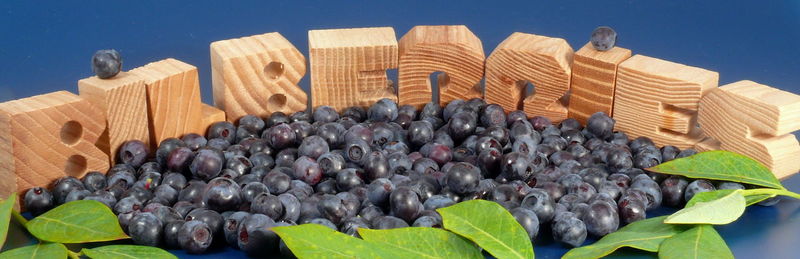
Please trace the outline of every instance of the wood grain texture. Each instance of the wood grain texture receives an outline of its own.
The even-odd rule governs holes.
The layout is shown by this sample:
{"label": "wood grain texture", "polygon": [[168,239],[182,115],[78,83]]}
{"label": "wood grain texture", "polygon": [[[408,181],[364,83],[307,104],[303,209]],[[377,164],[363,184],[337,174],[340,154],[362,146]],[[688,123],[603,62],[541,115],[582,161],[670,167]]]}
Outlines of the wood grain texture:
{"label": "wood grain texture", "polygon": [[102,111],[94,107],[88,100],[66,91],[60,91],[42,95],[0,103],[0,176],[7,177],[0,181],[0,196],[6,197],[11,193],[16,191],[22,196],[27,189],[37,186],[47,187],[56,179],[68,175],[80,178],[88,171],[106,172],[109,167],[109,157],[95,145],[106,127],[106,123]]}
{"label": "wood grain texture", "polygon": [[148,106],[148,111],[151,139],[151,150],[155,150],[155,146],[163,140],[172,137],[179,137],[187,133],[199,132],[201,128],[200,120],[202,110],[197,68],[193,66],[175,59],[170,58],[159,61],[131,70],[130,72],[144,79],[147,88]]}
{"label": "wood grain texture", "polygon": [[[496,103],[500,105],[508,112],[515,110],[523,110],[530,116],[543,115],[557,123],[567,118],[568,112],[566,105],[561,100],[568,92],[570,85],[571,65],[573,53],[572,49],[564,39],[517,32],[515,32],[503,41],[490,55],[486,62],[486,81],[485,98],[488,103]],[[535,94],[526,97],[526,80],[535,86]]]}
{"label": "wood grain texture", "polygon": [[339,110],[352,106],[359,106],[366,107],[383,98],[387,98],[397,101],[397,96],[394,88],[389,88],[386,70],[397,68],[398,45],[395,34],[394,29],[390,27],[314,30],[308,31],[311,75],[312,108],[323,105],[327,105]]}
{"label": "wood grain texture", "polygon": [[147,144],[150,140],[149,126],[147,106],[147,93],[144,80],[134,74],[122,72],[110,79],[101,79],[96,76],[79,80],[78,84],[80,96],[87,100],[104,113],[107,124],[106,132],[98,145],[109,156],[111,165],[115,163],[119,147],[127,140],[140,140]]}
{"label": "wood grain texture", "polygon": [[631,57],[632,53],[631,50],[619,47],[615,47],[606,51],[599,51],[594,48],[591,43],[587,43],[573,55],[572,73],[568,111],[569,109],[569,113],[568,117],[573,118],[585,125],[591,115],[597,112],[604,112],[610,116],[613,116],[613,105],[615,90],[615,84],[618,65],[625,60]]}
{"label": "wood grain texture", "polygon": [[408,104],[420,108],[432,100],[432,88],[430,80],[431,74],[435,72],[444,72],[449,80],[438,80],[439,100],[440,104],[444,105],[455,99],[462,99],[481,98],[483,95],[480,88],[480,82],[483,77],[483,68],[485,57],[482,44],[479,38],[475,35],[464,25],[455,25],[451,26],[415,26],[399,40],[398,100],[400,104]]}
{"label": "wood grain texture", "polygon": [[641,55],[635,55],[620,64],[618,68],[613,112],[616,123],[616,130],[624,131],[632,138],[643,136],[651,138],[658,146],[673,145],[682,149],[692,147],[704,137],[697,125],[697,110],[700,99],[707,93],[718,86],[719,73],[699,68],[684,65]]}
{"label": "wood grain texture", "polygon": [[226,113],[222,110],[210,105],[204,103],[202,106],[202,126],[201,131],[195,132],[204,136],[207,130],[210,125],[216,122],[225,121],[226,119]]}
{"label": "wood grain texture", "polygon": [[800,170],[800,145],[796,137],[791,133],[800,129],[800,96],[751,81],[743,80],[714,89],[704,96],[699,105],[698,121],[704,131],[711,139],[703,141],[697,148],[702,151],[713,149],[721,149],[736,152],[753,158],[765,165],[779,178],[783,179],[796,173]]}
{"label": "wood grain texture", "polygon": [[306,94],[297,84],[306,73],[306,59],[300,51],[279,33],[273,32],[264,34],[213,42],[210,46],[212,69],[212,80],[214,100],[216,106],[225,111],[228,120],[234,122],[243,116],[249,114],[264,117],[278,111],[289,114],[306,109],[308,99]]}

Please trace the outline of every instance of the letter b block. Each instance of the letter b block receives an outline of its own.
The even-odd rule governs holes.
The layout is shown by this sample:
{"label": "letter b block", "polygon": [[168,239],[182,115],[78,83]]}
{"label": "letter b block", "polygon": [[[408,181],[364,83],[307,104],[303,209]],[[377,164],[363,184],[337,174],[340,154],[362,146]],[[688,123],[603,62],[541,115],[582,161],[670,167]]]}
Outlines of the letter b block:
{"label": "letter b block", "polygon": [[65,91],[60,91],[47,94],[7,102],[0,104],[0,178],[0,196],[6,197],[13,192],[18,192],[22,196],[27,189],[37,186],[48,186],[55,180],[66,175],[80,178],[88,171],[106,172],[109,167],[109,157],[95,145],[106,127],[104,113],[79,96]]}

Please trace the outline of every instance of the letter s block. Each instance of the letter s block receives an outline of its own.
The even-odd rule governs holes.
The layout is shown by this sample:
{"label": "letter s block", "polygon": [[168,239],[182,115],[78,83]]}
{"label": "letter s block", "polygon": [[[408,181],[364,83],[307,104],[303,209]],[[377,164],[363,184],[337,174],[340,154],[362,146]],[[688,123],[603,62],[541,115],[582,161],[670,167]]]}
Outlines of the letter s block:
{"label": "letter s block", "polygon": [[67,175],[80,178],[88,171],[106,172],[109,167],[109,158],[96,144],[106,127],[104,112],[91,105],[89,101],[67,91],[60,91],[47,94],[0,103],[0,178],[0,196],[6,197],[13,192],[18,192],[22,196],[27,189],[37,186],[49,186],[54,180]]}
{"label": "letter s block", "polygon": [[287,114],[298,111],[305,110],[307,106],[307,95],[297,84],[306,73],[306,61],[301,52],[278,32],[269,33],[240,38],[224,40],[211,43],[210,47],[211,53],[213,94],[215,105],[226,113],[228,121],[235,122],[242,116],[250,114],[263,117],[279,111]]}
{"label": "letter s block", "polygon": [[693,147],[703,136],[696,123],[698,105],[702,96],[718,86],[718,73],[700,68],[688,66],[641,55],[636,55],[619,64],[617,77],[613,111],[613,116],[616,121],[616,130],[624,131],[632,138],[643,136],[651,138],[658,146],[673,145],[682,149]]}
{"label": "letter s block", "polygon": [[800,146],[796,137],[790,133],[800,130],[800,96],[751,81],[746,80],[733,83],[714,89],[703,97],[700,103],[698,120],[703,130],[710,138],[697,145],[697,149],[704,151],[714,149],[720,149],[732,151],[751,157],[765,165],[779,178],[785,178],[800,171]]}
{"label": "letter s block", "polygon": [[[530,116],[542,115],[549,117],[555,124],[567,118],[568,112],[566,105],[559,100],[566,94],[570,87],[571,71],[571,66],[573,51],[569,44],[563,39],[516,32],[504,40],[492,53],[486,62],[486,84],[485,97],[487,102],[500,104],[508,112],[515,110],[523,110]],[[532,83],[535,87],[535,94],[526,97],[526,81]]]}

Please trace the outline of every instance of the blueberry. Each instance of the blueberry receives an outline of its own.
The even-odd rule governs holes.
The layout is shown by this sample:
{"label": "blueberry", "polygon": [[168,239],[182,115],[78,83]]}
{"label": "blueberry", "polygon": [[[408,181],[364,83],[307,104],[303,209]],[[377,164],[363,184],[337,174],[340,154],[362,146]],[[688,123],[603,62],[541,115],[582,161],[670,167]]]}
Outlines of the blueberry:
{"label": "blueberry", "polygon": [[166,247],[173,248],[180,248],[180,242],[178,241],[178,237],[180,230],[185,223],[185,221],[181,220],[175,220],[164,224],[163,235],[163,241]]}
{"label": "blueberry", "polygon": [[347,142],[351,141],[355,141],[356,139],[361,140],[367,143],[372,143],[374,139],[373,130],[369,127],[363,124],[356,124],[346,130],[344,136],[344,140]]}
{"label": "blueberry", "polygon": [[691,200],[697,193],[713,191],[716,189],[713,184],[706,180],[699,179],[691,182],[687,186],[684,193],[684,200],[687,202]]}
{"label": "blueberry", "polygon": [[215,211],[201,208],[198,208],[191,211],[186,215],[185,219],[188,223],[188,221],[200,221],[206,224],[210,229],[213,235],[218,235],[222,236],[224,233],[222,228],[224,223],[224,219],[221,214]]}
{"label": "blueberry", "polygon": [[[60,178],[55,182],[54,187],[52,191],[52,195],[56,204],[63,204],[65,201],[67,196],[71,191],[76,190],[81,190],[85,189],[85,188],[82,182],[76,178],[71,176],[67,176]],[[131,184],[133,183],[133,175],[131,174],[129,179]],[[39,193],[33,192],[37,194]]]}
{"label": "blueberry", "polygon": [[344,157],[348,162],[352,162],[358,164],[362,163],[363,161],[371,151],[370,146],[365,141],[358,139],[351,139],[345,144],[344,151]]}
{"label": "blueberry", "polygon": [[149,212],[145,212],[143,213],[139,213],[134,216],[128,224],[128,232],[134,243],[140,245],[157,246],[161,243],[163,228],[162,222],[153,214]]}
{"label": "blueberry", "polygon": [[164,205],[171,205],[178,201],[179,192],[169,185],[159,185],[153,192],[154,196],[168,203]]}
{"label": "blueberry", "polygon": [[391,211],[393,215],[406,221],[407,222],[413,222],[417,218],[423,207],[416,192],[407,187],[398,187],[390,194],[389,201]]}
{"label": "blueberry", "polygon": [[364,219],[360,217],[350,217],[345,219],[341,225],[339,231],[348,235],[356,237],[359,237],[358,230],[362,228],[369,229],[369,223]]}
{"label": "blueberry", "polygon": [[311,185],[317,184],[321,180],[322,176],[322,170],[317,162],[313,158],[302,156],[293,162],[292,169],[294,174],[294,178],[301,180]]}
{"label": "blueberry", "polygon": [[[506,175],[510,180],[518,180],[527,181],[532,178],[535,172],[532,161],[528,155],[522,153],[516,152],[512,152],[504,155],[501,166],[501,173]],[[537,159],[541,160],[542,159],[537,156]]]}
{"label": "blueberry", "polygon": [[210,246],[213,240],[213,231],[206,223],[196,220],[191,221],[187,221],[182,225],[178,231],[178,243],[181,248],[191,254],[200,254],[205,252]]}
{"label": "blueberry", "polygon": [[644,202],[638,199],[631,197],[627,196],[623,196],[618,202],[619,216],[622,223],[628,224],[632,223],[636,221],[641,220],[646,218],[646,207]]}
{"label": "blueberry", "polygon": [[392,171],[390,171],[389,162],[383,152],[377,151],[373,151],[366,155],[363,160],[364,175],[367,181],[369,181],[380,178],[390,178],[392,175]]}
{"label": "blueberry", "polygon": [[298,148],[298,155],[303,156],[307,156],[317,160],[321,155],[326,153],[330,151],[328,143],[321,137],[314,135],[304,138],[302,142]]}
{"label": "blueberry", "polygon": [[733,182],[720,182],[716,187],[717,190],[723,190],[728,189],[730,190],[743,189],[741,190],[745,189],[745,186],[739,183]]}
{"label": "blueberry", "polygon": [[659,184],[651,179],[646,175],[640,175],[634,178],[630,188],[633,189],[637,189],[642,191],[646,194],[646,198],[648,199],[647,205],[647,209],[649,210],[657,208],[661,205],[663,197]]}
{"label": "blueberry", "polygon": [[315,122],[320,122],[322,123],[333,122],[339,119],[339,115],[333,107],[323,105],[323,106],[316,107],[313,112],[314,123]]}
{"label": "blueberry", "polygon": [[234,246],[238,249],[238,233],[239,227],[251,214],[247,212],[241,211],[237,211],[232,214],[225,219],[223,226],[223,230],[225,237],[226,241],[229,245]]}
{"label": "blueberry", "polygon": [[419,115],[420,118],[429,117],[436,117],[441,118],[442,116],[442,108],[438,103],[430,102],[425,104],[422,110]]}
{"label": "blueberry", "polygon": [[367,113],[362,107],[354,106],[353,106],[345,108],[342,112],[341,117],[348,117],[352,119],[357,122],[361,122],[365,120],[367,117]]}
{"label": "blueberry", "polygon": [[673,207],[680,207],[684,202],[684,192],[688,186],[688,182],[685,178],[678,176],[671,176],[663,181],[660,185],[663,198],[663,204]]}
{"label": "blueberry", "polygon": [[686,150],[682,150],[675,158],[682,158],[691,156],[697,153],[697,151],[693,149],[684,149]]}
{"label": "blueberry", "polygon": [[573,216],[565,216],[560,218],[556,217],[552,224],[552,231],[554,240],[571,247],[576,247],[581,245],[585,241],[587,234],[586,224],[580,220]]}
{"label": "blueberry", "polygon": [[402,219],[392,216],[379,216],[373,220],[373,225],[374,229],[391,229],[409,227],[408,223]]}
{"label": "blueberry", "polygon": [[24,197],[24,206],[27,211],[30,211],[33,216],[37,216],[40,215],[54,207],[55,203],[53,196],[47,189],[40,187],[34,187],[27,191]]}
{"label": "blueberry", "polygon": [[253,214],[248,217],[239,225],[238,237],[238,247],[250,256],[261,257],[277,253],[280,239],[277,234],[269,229],[270,227],[278,226],[272,219],[261,214]]}
{"label": "blueberry", "polygon": [[135,197],[126,197],[121,199],[117,202],[113,208],[113,212],[116,214],[131,213],[129,212],[137,211],[141,210],[144,206],[142,201],[141,201]]}
{"label": "blueberry", "polygon": [[276,194],[280,194],[286,192],[290,188],[292,180],[290,176],[282,172],[281,169],[276,168],[276,169],[271,170],[268,174],[263,177],[262,181],[270,191],[272,193]]}
{"label": "blueberry", "polygon": [[596,50],[601,51],[606,51],[611,49],[615,46],[616,42],[617,34],[612,28],[605,26],[600,26],[593,30],[592,35],[591,33],[590,41],[592,45]]}
{"label": "blueberry", "polygon": [[535,239],[538,234],[539,230],[539,225],[540,223],[536,213],[531,210],[521,207],[513,209],[510,212],[521,226],[526,230],[531,241]]}
{"label": "blueberry", "polygon": [[198,151],[196,156],[192,161],[189,168],[191,172],[196,178],[201,179],[207,181],[212,179],[218,176],[221,172],[223,168],[224,164],[224,157],[217,151],[207,149],[203,149]]}
{"label": "blueberry", "polygon": [[553,199],[550,196],[548,192],[543,189],[535,188],[530,190],[520,203],[520,207],[532,210],[538,216],[537,219],[542,221],[542,223],[549,223],[555,215],[554,207],[555,203]]}
{"label": "blueberry", "polygon": [[348,168],[340,171],[336,175],[336,189],[340,191],[348,191],[358,186],[363,185],[363,181],[360,175],[364,173],[357,169],[352,168]]}
{"label": "blueberry", "polygon": [[280,219],[283,214],[284,209],[283,205],[278,197],[267,193],[261,193],[255,197],[251,204],[250,209],[250,213],[257,213],[266,215],[273,219]]}
{"label": "blueberry", "polygon": [[459,141],[464,139],[474,133],[477,126],[477,120],[476,116],[472,113],[464,112],[460,112],[453,115],[450,119],[448,123],[448,133],[454,140]]}
{"label": "blueberry", "polygon": [[92,171],[83,176],[82,181],[84,186],[88,191],[93,192],[97,190],[101,190],[107,188],[107,180],[105,174],[96,171]]}
{"label": "blueberry", "polygon": [[175,138],[168,138],[161,141],[156,151],[156,160],[162,168],[166,167],[167,163],[167,159],[170,153],[175,149],[179,147],[186,147],[185,142],[179,139]]}
{"label": "blueberry", "polygon": [[179,192],[178,201],[186,201],[196,203],[202,202],[203,198],[203,194],[206,189],[206,183],[202,181],[192,181],[183,189]]}
{"label": "blueberry", "polygon": [[95,52],[92,58],[92,71],[96,74],[98,78],[103,79],[107,79],[111,78],[115,76],[121,71],[122,65],[122,59],[120,55],[116,50],[110,49],[105,49],[103,50],[99,50]]}
{"label": "blueberry", "polygon": [[398,115],[398,108],[396,102],[388,98],[384,98],[379,100],[368,109],[367,114],[368,119],[372,121],[382,121],[386,122],[395,120]]}
{"label": "blueberry", "polygon": [[203,195],[203,201],[209,209],[220,212],[238,208],[238,207],[242,200],[240,186],[232,180],[227,178],[219,177],[220,178],[215,178],[208,182],[206,187],[207,189]]}
{"label": "blueberry", "polygon": [[481,179],[481,174],[479,168],[471,164],[463,162],[458,162],[447,171],[446,182],[448,187],[453,191],[459,194],[466,194],[475,192]]}
{"label": "blueberry", "polygon": [[191,164],[195,156],[195,154],[190,148],[186,147],[177,147],[170,152],[167,157],[165,166],[169,170],[175,172],[188,172]]}
{"label": "blueberry", "polygon": [[611,233],[617,230],[619,225],[619,217],[616,206],[600,201],[596,201],[589,204],[588,212],[581,217],[586,226],[587,232],[595,236],[601,237]]}
{"label": "blueberry", "polygon": [[294,222],[298,221],[300,216],[301,204],[300,200],[291,194],[285,193],[283,194],[277,195],[283,207],[284,212],[281,220]]}

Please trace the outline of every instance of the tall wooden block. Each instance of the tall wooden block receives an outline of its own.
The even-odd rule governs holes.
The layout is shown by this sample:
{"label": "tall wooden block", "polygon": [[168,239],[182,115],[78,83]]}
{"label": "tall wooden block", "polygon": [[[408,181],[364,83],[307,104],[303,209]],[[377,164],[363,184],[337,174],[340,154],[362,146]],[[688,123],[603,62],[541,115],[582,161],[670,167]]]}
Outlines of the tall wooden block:
{"label": "tall wooden block", "polygon": [[216,122],[225,121],[226,119],[226,113],[222,110],[210,105],[206,104],[202,104],[202,129],[197,133],[202,135],[206,135],[205,134],[207,130],[210,125]]}
{"label": "tall wooden block", "polygon": [[632,138],[643,136],[651,138],[657,145],[673,145],[683,149],[692,147],[702,139],[703,135],[697,126],[697,111],[700,100],[705,94],[718,86],[718,73],[700,68],[688,66],[641,55],[635,55],[620,64],[618,68],[613,112],[617,130],[625,131]]}
{"label": "tall wooden block", "polygon": [[711,139],[707,139],[697,146],[698,150],[720,149],[732,151],[752,157],[766,166],[779,178],[785,178],[800,171],[800,144],[795,136],[791,133],[800,129],[800,96],[761,84],[746,80],[733,83],[714,89],[704,96],[700,102],[698,120],[704,131]]}
{"label": "tall wooden block", "polygon": [[352,106],[361,106],[366,107],[383,98],[397,99],[394,88],[389,87],[385,70],[397,68],[397,62],[398,45],[393,28],[388,27],[370,28],[312,30],[308,31],[310,55],[312,106],[315,108],[322,105],[327,105],[339,110]]}
{"label": "tall wooden block", "polygon": [[212,80],[215,105],[226,112],[228,120],[233,122],[245,115],[250,114],[265,117],[274,112],[280,111],[288,114],[307,109],[307,95],[297,84],[306,73],[306,60],[300,51],[278,32],[269,33],[233,39],[224,40],[211,43]]}
{"label": "tall wooden block", "polygon": [[403,36],[399,42],[398,97],[400,104],[409,104],[421,108],[432,99],[432,88],[430,80],[430,75],[435,72],[444,72],[446,76],[442,76],[437,79],[440,97],[440,104],[444,105],[455,99],[461,99],[482,98],[480,82],[483,77],[483,67],[485,57],[480,39],[475,35],[464,25],[457,25],[453,26],[416,26]]}
{"label": "tall wooden block", "polygon": [[619,47],[615,47],[606,51],[598,51],[590,43],[586,43],[581,49],[577,51],[573,57],[571,85],[571,93],[569,99],[569,117],[577,120],[585,124],[590,116],[597,112],[604,112],[610,116],[613,116],[613,106],[615,91],[615,84],[618,65],[625,60],[631,57],[632,53],[631,50]]}
{"label": "tall wooden block", "polygon": [[50,186],[54,180],[67,175],[81,177],[88,171],[106,172],[109,167],[109,157],[95,145],[106,127],[105,117],[103,112],[93,106],[88,100],[66,91],[60,91],[42,95],[0,103],[0,178],[0,196],[7,197],[10,193],[17,192],[22,196],[27,189],[37,186]]}
{"label": "tall wooden block", "polygon": [[108,155],[112,164],[116,162],[119,147],[126,141],[136,139],[148,144],[150,140],[147,107],[147,94],[145,84],[143,79],[134,74],[121,72],[111,79],[100,79],[96,76],[80,80],[78,84],[80,95],[104,113],[107,123],[107,128],[98,145]]}
{"label": "tall wooden block", "polygon": [[171,58],[159,61],[131,70],[130,72],[144,79],[147,89],[149,122],[151,137],[150,143],[153,148],[164,139],[172,137],[179,137],[187,133],[199,132],[202,128],[201,121],[202,110],[197,68],[193,66]]}
{"label": "tall wooden block", "polygon": [[[551,119],[555,124],[566,118],[568,113],[567,107],[561,100],[566,94],[570,86],[571,65],[573,53],[572,49],[564,39],[517,32],[504,40],[491,54],[486,62],[486,81],[485,98],[487,102],[500,104],[507,112],[515,110],[523,110],[530,116],[542,115]],[[535,88],[535,94],[526,97],[526,86],[529,81]]]}

